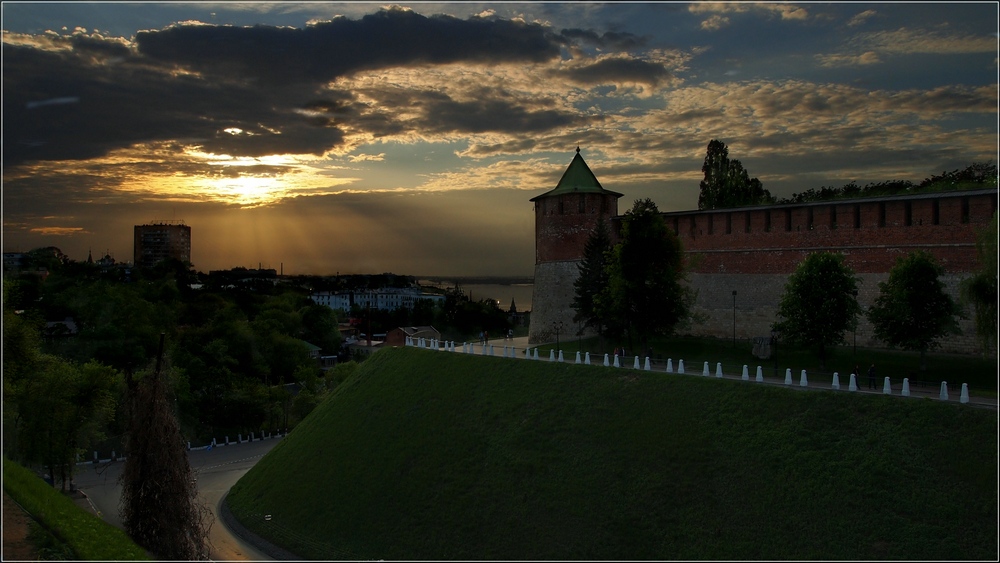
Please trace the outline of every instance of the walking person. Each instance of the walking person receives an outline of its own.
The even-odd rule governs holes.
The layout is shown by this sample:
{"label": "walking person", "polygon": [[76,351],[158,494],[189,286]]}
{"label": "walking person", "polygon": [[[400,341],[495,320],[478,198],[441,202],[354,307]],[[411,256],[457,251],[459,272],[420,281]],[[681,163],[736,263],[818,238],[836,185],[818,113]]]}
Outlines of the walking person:
{"label": "walking person", "polygon": [[875,382],[876,378],[875,373],[875,367],[873,363],[868,370],[867,374],[868,374],[869,389],[876,389],[876,385]]}

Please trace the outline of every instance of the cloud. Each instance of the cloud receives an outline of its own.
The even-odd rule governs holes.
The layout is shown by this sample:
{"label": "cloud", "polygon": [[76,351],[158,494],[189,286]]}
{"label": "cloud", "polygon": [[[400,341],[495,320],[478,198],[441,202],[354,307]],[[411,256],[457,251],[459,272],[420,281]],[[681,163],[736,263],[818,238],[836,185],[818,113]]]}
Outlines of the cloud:
{"label": "cloud", "polygon": [[647,44],[647,39],[630,33],[609,31],[599,35],[596,31],[575,28],[573,29],[563,29],[560,34],[564,38],[575,41],[601,49],[611,49],[621,51],[629,51],[645,47]]}
{"label": "cloud", "polygon": [[948,34],[929,30],[919,30],[902,27],[895,30],[863,33],[854,37],[849,43],[862,49],[872,50],[881,53],[897,55],[912,54],[954,54],[995,53],[997,49],[997,36]]}
{"label": "cloud", "polygon": [[642,83],[655,87],[670,77],[670,73],[664,67],[662,63],[658,63],[628,58],[616,57],[602,59],[592,64],[581,65],[556,72],[579,84],[589,85],[623,83]]}
{"label": "cloud", "polygon": [[341,17],[311,25],[302,29],[259,25],[250,27],[191,25],[175,25],[159,31],[141,31],[135,37],[139,53],[154,60],[178,65],[215,76],[243,76],[266,84],[319,83],[363,71],[405,66],[437,65],[462,61],[482,63],[518,62],[539,62],[553,59],[559,55],[559,40],[541,25],[494,18],[471,17],[465,20],[443,15],[427,17],[408,10],[390,8],[353,20]]}
{"label": "cloud", "polygon": [[793,4],[785,3],[762,3],[750,2],[742,3],[720,2],[693,2],[688,7],[688,11],[693,14],[721,14],[744,13],[759,13],[778,16],[783,20],[803,20],[808,19],[809,15],[807,10]]}
{"label": "cloud", "polygon": [[29,229],[30,232],[45,236],[67,236],[85,234],[90,234],[87,230],[82,227],[61,227],[51,226],[49,227],[37,227]]}
{"label": "cloud", "polygon": [[840,54],[824,55],[820,54],[815,56],[820,65],[824,67],[855,66],[860,66],[880,63],[882,62],[874,51],[868,51],[859,55],[848,55]]}
{"label": "cloud", "polygon": [[874,10],[869,9],[859,13],[853,16],[847,23],[847,25],[852,27],[864,24],[866,21],[878,13]]}
{"label": "cloud", "polygon": [[723,16],[716,14],[714,14],[700,24],[701,29],[708,31],[716,31],[729,25],[730,21],[728,17]]}
{"label": "cloud", "polygon": [[384,152],[376,155],[366,154],[353,155],[348,158],[352,162],[379,162],[384,161],[385,155]]}

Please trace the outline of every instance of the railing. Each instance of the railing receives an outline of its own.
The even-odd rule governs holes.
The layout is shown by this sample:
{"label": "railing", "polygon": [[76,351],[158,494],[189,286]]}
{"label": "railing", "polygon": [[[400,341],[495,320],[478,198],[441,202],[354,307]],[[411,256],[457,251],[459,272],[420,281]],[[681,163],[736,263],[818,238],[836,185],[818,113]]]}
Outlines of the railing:
{"label": "railing", "polygon": [[[774,383],[777,378],[771,377],[770,382],[764,372],[772,370],[759,364],[753,371],[749,365],[736,366],[704,361],[685,364],[684,359],[678,359],[676,365],[672,358],[654,360],[650,357],[597,354],[593,358],[590,353],[575,352],[575,359],[567,360],[562,350],[549,349],[549,356],[539,355],[538,347],[518,349],[513,346],[463,342],[460,347],[453,341],[407,337],[404,346],[442,351],[509,358],[518,358],[556,362],[570,362],[587,365],[601,365],[615,368],[697,375],[720,378],[735,378],[762,383]],[[923,396],[935,395],[942,401],[952,400],[953,391],[949,390],[947,382],[935,383],[909,380],[905,377],[895,388],[889,376],[876,381],[876,390],[887,395],[913,396],[915,389]],[[867,375],[863,374],[852,377],[850,373],[841,379],[839,372],[828,373],[813,373],[813,387],[839,390],[858,391],[869,385]],[[791,368],[786,368],[780,380],[784,385],[810,388],[809,377],[805,369],[794,376]],[[958,398],[959,403],[965,404],[970,402],[968,383],[962,383]],[[825,384],[816,381],[830,382]]]}

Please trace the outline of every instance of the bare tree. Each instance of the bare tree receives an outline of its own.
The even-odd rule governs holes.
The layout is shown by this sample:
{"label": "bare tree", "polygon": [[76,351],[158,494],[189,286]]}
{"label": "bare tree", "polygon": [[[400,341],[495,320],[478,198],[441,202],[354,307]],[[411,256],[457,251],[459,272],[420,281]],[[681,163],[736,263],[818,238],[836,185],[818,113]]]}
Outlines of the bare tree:
{"label": "bare tree", "polygon": [[197,501],[196,481],[189,464],[179,425],[167,398],[166,378],[161,373],[164,335],[161,334],[160,347],[155,369],[136,378],[127,373],[126,413],[128,426],[124,451],[126,459],[121,477],[122,491],[120,514],[126,531],[134,541],[161,559],[178,560],[206,560],[209,555],[208,533],[212,518],[209,510]]}

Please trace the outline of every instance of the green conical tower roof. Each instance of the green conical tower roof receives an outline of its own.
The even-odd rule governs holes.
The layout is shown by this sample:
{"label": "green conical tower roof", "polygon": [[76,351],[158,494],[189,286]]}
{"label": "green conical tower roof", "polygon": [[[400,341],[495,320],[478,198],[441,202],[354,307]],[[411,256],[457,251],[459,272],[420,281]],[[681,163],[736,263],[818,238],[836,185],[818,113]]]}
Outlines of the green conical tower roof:
{"label": "green conical tower roof", "polygon": [[576,150],[576,154],[557,185],[555,189],[535,197],[529,201],[535,201],[541,198],[576,193],[598,193],[622,197],[623,194],[604,189],[594,174],[582,158],[579,147]]}

